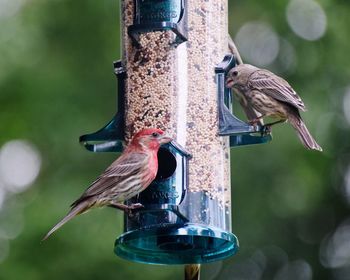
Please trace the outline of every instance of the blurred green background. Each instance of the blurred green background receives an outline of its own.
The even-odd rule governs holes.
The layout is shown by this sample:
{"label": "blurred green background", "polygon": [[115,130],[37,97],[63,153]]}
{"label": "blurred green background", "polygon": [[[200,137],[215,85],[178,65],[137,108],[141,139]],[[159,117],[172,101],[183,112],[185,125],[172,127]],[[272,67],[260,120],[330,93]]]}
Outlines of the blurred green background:
{"label": "blurred green background", "polygon": [[[112,61],[120,58],[120,28],[119,1],[115,0],[0,0],[0,238],[0,280],[34,279],[183,279],[182,266],[155,266],[132,263],[118,258],[113,253],[113,242],[122,231],[122,214],[111,209],[95,210],[72,221],[45,243],[40,243],[41,238],[67,211],[69,205],[104,168],[116,157],[112,154],[92,154],[80,147],[77,140],[80,135],[101,128],[115,113],[116,86],[112,68]],[[308,151],[303,148],[290,126],[282,125],[274,128],[274,141],[265,145],[232,149],[233,222],[235,234],[239,237],[241,248],[236,256],[222,262],[204,265],[201,279],[307,280],[350,279],[350,80],[349,38],[350,4],[347,0],[278,0],[229,0],[230,31],[242,53],[244,61],[270,69],[288,79],[306,103],[308,110],[303,116],[310,130],[323,148],[323,153]]]}

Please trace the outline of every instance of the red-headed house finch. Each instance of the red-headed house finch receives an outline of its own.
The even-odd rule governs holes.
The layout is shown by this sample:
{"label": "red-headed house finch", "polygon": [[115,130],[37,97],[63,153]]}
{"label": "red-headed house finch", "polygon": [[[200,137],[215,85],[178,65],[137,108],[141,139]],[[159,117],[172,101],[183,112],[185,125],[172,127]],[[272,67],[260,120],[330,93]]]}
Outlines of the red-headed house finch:
{"label": "red-headed house finch", "polygon": [[306,148],[322,151],[322,149],[310,134],[300,115],[299,110],[306,111],[305,106],[302,100],[289,84],[287,81],[267,70],[257,68],[257,67],[247,64],[240,64],[230,70],[227,76],[226,86],[230,88],[232,87],[236,92],[244,101],[247,104],[262,115],[255,119],[250,119],[250,122],[255,123],[264,117],[268,116],[280,119],[277,121],[266,126],[269,126],[281,122],[289,121],[296,130],[301,141]]}
{"label": "red-headed house finch", "polygon": [[47,233],[43,240],[47,239],[51,234],[77,215],[84,213],[95,207],[109,206],[127,211],[128,210],[142,207],[141,203],[128,206],[121,203],[131,198],[138,194],[147,188],[155,178],[158,170],[158,159],[157,155],[160,145],[170,142],[172,139],[165,136],[163,131],[159,129],[155,129],[151,128],[142,130],[135,135],[120,157],[107,168],[102,175],[97,178],[82,195],[82,196],[71,205],[71,209],[69,213]]}

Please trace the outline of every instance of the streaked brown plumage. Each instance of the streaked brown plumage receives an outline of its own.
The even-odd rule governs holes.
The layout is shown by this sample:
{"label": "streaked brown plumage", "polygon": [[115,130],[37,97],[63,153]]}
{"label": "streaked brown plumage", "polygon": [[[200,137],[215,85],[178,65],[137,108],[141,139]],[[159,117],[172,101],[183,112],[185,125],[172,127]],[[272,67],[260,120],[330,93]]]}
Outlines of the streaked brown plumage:
{"label": "streaked brown plumage", "polygon": [[111,206],[123,210],[129,210],[143,206],[138,204],[127,206],[121,203],[135,196],[149,186],[156,176],[158,168],[158,160],[157,155],[160,145],[170,142],[172,139],[165,136],[162,130],[156,129],[144,129],[137,133],[120,157],[107,168],[102,175],[98,177],[82,195],[81,197],[72,204],[70,212],[57,224],[47,233],[43,240],[47,239],[50,235],[75,216],[86,212],[94,207]]}
{"label": "streaked brown plumage", "polygon": [[279,119],[277,122],[270,124],[270,126],[276,123],[281,122],[289,121],[296,130],[301,141],[306,148],[322,151],[322,149],[313,138],[306,127],[300,115],[299,110],[306,111],[304,103],[287,81],[267,70],[258,68],[248,64],[240,64],[230,70],[227,77],[226,86],[234,89],[246,105],[246,107],[250,107],[257,111],[260,115],[254,119],[250,119],[251,123],[256,123],[261,119],[268,116]]}

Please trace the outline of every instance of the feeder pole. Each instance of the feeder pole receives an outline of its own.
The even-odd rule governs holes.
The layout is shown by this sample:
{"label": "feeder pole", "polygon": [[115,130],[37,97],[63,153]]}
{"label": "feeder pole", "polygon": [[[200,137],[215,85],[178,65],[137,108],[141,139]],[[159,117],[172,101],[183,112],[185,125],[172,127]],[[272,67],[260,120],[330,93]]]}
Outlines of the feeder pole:
{"label": "feeder pole", "polygon": [[190,265],[185,265],[185,280],[199,280],[200,278],[200,264],[188,264]]}

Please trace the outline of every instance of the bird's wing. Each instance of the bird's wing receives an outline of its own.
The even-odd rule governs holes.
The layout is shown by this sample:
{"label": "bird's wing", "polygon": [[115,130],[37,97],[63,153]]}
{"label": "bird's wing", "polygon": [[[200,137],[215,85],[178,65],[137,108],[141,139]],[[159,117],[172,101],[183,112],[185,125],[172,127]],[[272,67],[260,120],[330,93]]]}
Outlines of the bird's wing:
{"label": "bird's wing", "polygon": [[142,174],[141,170],[147,166],[148,157],[146,153],[141,153],[134,152],[123,154],[106,169],[103,174],[98,177],[86,190],[79,199],[74,202],[71,206],[73,207],[82,201],[90,197],[98,195],[111,188],[112,188],[118,184],[123,185],[123,181],[125,181],[133,177],[138,174]]}
{"label": "bird's wing", "polygon": [[251,75],[249,80],[248,85],[251,89],[255,89],[264,93],[280,101],[288,103],[293,106],[303,111],[306,111],[305,105],[297,93],[293,89],[289,84],[289,83],[280,77],[267,70],[258,70]]}

